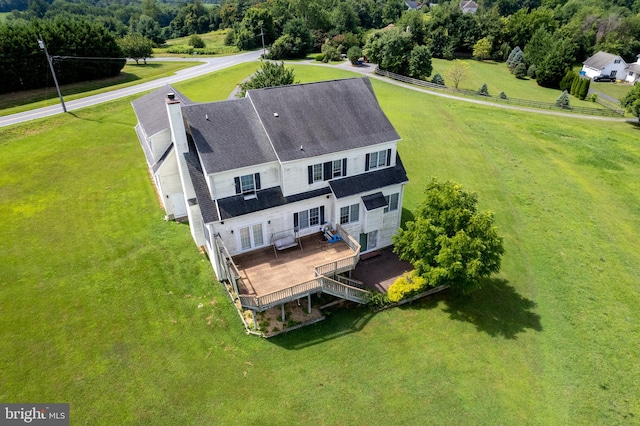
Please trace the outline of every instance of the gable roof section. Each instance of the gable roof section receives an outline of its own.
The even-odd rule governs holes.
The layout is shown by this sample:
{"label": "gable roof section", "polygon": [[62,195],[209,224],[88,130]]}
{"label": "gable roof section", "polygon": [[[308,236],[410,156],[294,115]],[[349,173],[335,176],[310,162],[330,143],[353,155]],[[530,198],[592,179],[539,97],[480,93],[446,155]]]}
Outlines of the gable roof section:
{"label": "gable roof section", "polygon": [[385,197],[382,192],[378,192],[373,194],[365,196],[361,198],[365,207],[366,211],[371,211],[377,209],[388,206],[388,202],[387,202]]}
{"label": "gable roof section", "polygon": [[585,61],[583,63],[585,66],[599,70],[603,69],[607,65],[614,61],[614,60],[619,59],[626,65],[626,63],[620,56],[601,51],[597,52],[597,53],[590,57]]}
{"label": "gable roof section", "polygon": [[139,123],[142,127],[145,134],[150,137],[166,129],[170,128],[170,125],[166,110],[166,104],[165,100],[168,93],[175,93],[177,97],[183,105],[189,105],[191,101],[168,84],[163,87],[155,90],[131,102]]}
{"label": "gable roof section", "polygon": [[369,80],[366,77],[251,90],[247,93],[260,119],[281,162],[297,160],[386,142],[400,140],[399,136],[378,104]]}
{"label": "gable roof section", "polygon": [[204,171],[208,174],[271,162],[277,160],[275,153],[249,99],[242,98],[228,101],[188,105],[182,108],[183,113],[203,164]]}
{"label": "gable roof section", "polygon": [[396,155],[396,166],[376,171],[339,179],[329,181],[329,185],[334,195],[338,199],[382,188],[388,186],[404,183],[408,182],[406,171],[400,159],[399,155]]}

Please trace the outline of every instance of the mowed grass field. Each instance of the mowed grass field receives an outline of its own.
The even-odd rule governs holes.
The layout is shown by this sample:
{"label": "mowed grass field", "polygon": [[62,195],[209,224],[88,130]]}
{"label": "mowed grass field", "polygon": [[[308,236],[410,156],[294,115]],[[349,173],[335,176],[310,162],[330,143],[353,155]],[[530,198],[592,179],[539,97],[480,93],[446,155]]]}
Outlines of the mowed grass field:
{"label": "mowed grass field", "polygon": [[[373,85],[380,103],[402,137],[399,149],[411,180],[407,187],[404,207],[411,210],[419,203],[423,185],[431,176],[458,181],[479,194],[480,208],[493,210],[507,248],[501,273],[484,283],[483,289],[467,297],[448,293],[373,315],[366,307],[337,311],[323,322],[268,340],[245,335],[238,317],[204,257],[193,244],[186,225],[164,222],[133,127],[136,121],[128,99],[0,131],[0,237],[3,259],[0,263],[0,400],[8,402],[70,402],[72,424],[545,424],[630,424],[640,418],[640,324],[640,241],[640,154],[638,127],[627,123],[560,118],[491,108],[430,96],[375,80]],[[196,101],[227,98],[234,85],[256,69],[253,63],[175,86]],[[299,81],[350,77],[349,72],[301,65],[294,67]]]}
{"label": "mowed grass field", "polygon": [[[134,85],[172,75],[182,69],[199,65],[197,62],[150,62],[146,64],[127,61],[120,74],[116,77],[64,85],[60,86],[65,102]],[[52,81],[49,87],[25,91],[3,94],[3,103],[0,109],[0,116],[8,115],[30,110],[59,104],[59,97],[55,86]]]}

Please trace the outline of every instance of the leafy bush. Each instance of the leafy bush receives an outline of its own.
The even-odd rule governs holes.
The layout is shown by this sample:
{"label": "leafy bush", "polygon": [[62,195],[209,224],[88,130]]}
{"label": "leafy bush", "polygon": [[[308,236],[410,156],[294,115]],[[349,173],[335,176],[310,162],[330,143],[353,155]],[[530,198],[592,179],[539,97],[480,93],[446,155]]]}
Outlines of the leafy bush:
{"label": "leafy bush", "polygon": [[434,75],[431,81],[434,84],[445,86],[445,83],[443,78],[441,74],[438,73]]}
{"label": "leafy bush", "polygon": [[419,275],[414,270],[409,273],[405,273],[395,281],[389,288],[387,294],[390,301],[394,303],[411,296],[426,288],[428,286],[425,278]]}
{"label": "leafy bush", "polygon": [[526,65],[522,62],[520,63],[518,63],[518,64],[513,71],[514,76],[519,79],[525,78],[526,74]]}
{"label": "leafy bush", "polygon": [[508,98],[504,91],[502,91],[501,93],[500,91],[499,98],[502,99],[506,99],[504,100],[508,99]]}
{"label": "leafy bush", "polygon": [[372,306],[374,308],[381,308],[390,304],[391,302],[387,294],[385,293],[376,292],[372,292],[369,296],[368,299],[368,304]]}
{"label": "leafy bush", "polygon": [[567,91],[565,90],[557,99],[555,102],[556,106],[563,108],[565,108],[569,107],[569,95]]}
{"label": "leafy bush", "polygon": [[578,92],[578,98],[583,101],[586,97],[588,93],[590,85],[590,79],[586,78],[584,80],[583,78]]}
{"label": "leafy bush", "polygon": [[351,46],[347,52],[347,57],[351,63],[353,65],[357,65],[359,60],[362,56],[362,50],[360,47],[356,46]]}
{"label": "leafy bush", "polygon": [[559,86],[560,90],[564,91],[565,90],[569,90],[572,95],[572,93],[571,89],[575,80],[578,76],[576,73],[571,70],[567,70],[566,74],[560,82]]}
{"label": "leafy bush", "polygon": [[597,93],[593,93],[590,97],[589,100],[594,103],[597,102],[598,96],[598,94]]}
{"label": "leafy bush", "polygon": [[196,34],[195,34],[190,37],[188,42],[189,46],[193,46],[195,48],[205,48],[206,45],[204,41],[201,37]]}
{"label": "leafy bush", "polygon": [[483,84],[479,90],[478,91],[478,95],[485,96],[489,96],[488,88],[486,83],[483,83]]}
{"label": "leafy bush", "polygon": [[533,64],[528,68],[527,72],[527,76],[530,78],[534,79],[536,78],[536,74],[537,68],[535,64]]}
{"label": "leafy bush", "polygon": [[323,62],[324,58],[324,54],[320,53],[322,54],[319,54],[315,55],[315,61],[322,62]]}

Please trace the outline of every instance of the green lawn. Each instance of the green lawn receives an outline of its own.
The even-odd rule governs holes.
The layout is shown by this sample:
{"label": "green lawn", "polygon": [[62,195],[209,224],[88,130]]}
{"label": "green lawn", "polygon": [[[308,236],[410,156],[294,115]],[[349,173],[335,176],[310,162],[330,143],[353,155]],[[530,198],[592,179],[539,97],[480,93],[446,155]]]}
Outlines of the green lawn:
{"label": "green lawn", "polygon": [[625,83],[596,82],[591,81],[590,88],[596,91],[607,95],[619,100],[627,94],[633,87],[633,85]]}
{"label": "green lawn", "polygon": [[[462,60],[470,66],[467,79],[462,81],[459,88],[478,91],[483,84],[487,84],[490,95],[497,96],[503,91],[508,97],[552,103],[561,95],[561,90],[545,88],[538,85],[535,80],[527,78],[523,79],[517,79],[510,73],[505,63],[490,61]],[[454,86],[451,82],[447,81],[446,72],[452,66],[453,61],[438,59],[432,59],[433,68],[432,77],[437,73],[441,74],[445,80],[445,85]],[[581,101],[571,96],[570,102],[572,106],[598,108],[598,105],[588,101]]]}
{"label": "green lawn", "polygon": [[[239,50],[234,46],[227,46],[223,43],[230,29],[224,29],[198,35],[205,43],[205,49],[213,49],[217,52],[225,54],[235,53]],[[165,45],[154,49],[154,55],[163,57],[170,56],[187,56],[189,55],[171,53],[171,48],[188,48],[191,35],[179,38],[167,40]]]}
{"label": "green lawn", "polygon": [[[479,194],[481,208],[493,210],[506,243],[502,272],[469,297],[445,294],[374,315],[365,307],[335,312],[324,322],[269,340],[244,335],[240,320],[221,287],[213,282],[211,267],[193,244],[187,226],[163,221],[134,130],[135,118],[128,99],[0,130],[0,240],[2,244],[0,307],[0,400],[9,402],[38,401],[70,402],[72,424],[530,424],[619,424],[636,422],[640,414],[640,346],[640,297],[637,290],[640,260],[640,149],[637,144],[638,128],[629,124],[552,117],[486,107],[430,96],[374,80],[376,96],[403,139],[399,147],[411,181],[406,190],[405,208],[412,209],[420,201],[422,185],[431,176],[458,181]],[[175,86],[190,96],[208,86],[210,99],[225,99],[237,83],[253,70],[248,65]],[[302,81],[345,77],[347,71],[296,65],[296,77]]]}
{"label": "green lawn", "polygon": [[[182,69],[198,65],[198,62],[154,62],[135,64],[135,62],[128,61],[118,76],[110,78],[60,86],[65,101],[70,101],[76,99],[130,86],[172,75]],[[52,82],[50,87],[40,89],[2,94],[3,102],[0,112],[0,116],[8,115],[59,103],[59,98],[55,86]]]}

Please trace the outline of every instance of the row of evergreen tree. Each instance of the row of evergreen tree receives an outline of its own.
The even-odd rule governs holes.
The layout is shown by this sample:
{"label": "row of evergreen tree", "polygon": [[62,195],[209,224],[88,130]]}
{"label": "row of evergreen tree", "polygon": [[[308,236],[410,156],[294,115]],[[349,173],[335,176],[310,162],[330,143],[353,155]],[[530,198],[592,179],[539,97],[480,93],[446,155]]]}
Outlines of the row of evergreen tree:
{"label": "row of evergreen tree", "polygon": [[[113,34],[100,24],[74,19],[58,19],[52,21],[36,20],[22,22],[9,26],[0,26],[0,93],[37,88],[54,85],[46,58],[38,43],[40,36],[45,41],[47,49],[51,53],[59,83],[63,84],[104,78],[118,75],[126,62]],[[64,52],[65,56],[58,56],[54,52]]]}

